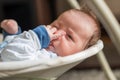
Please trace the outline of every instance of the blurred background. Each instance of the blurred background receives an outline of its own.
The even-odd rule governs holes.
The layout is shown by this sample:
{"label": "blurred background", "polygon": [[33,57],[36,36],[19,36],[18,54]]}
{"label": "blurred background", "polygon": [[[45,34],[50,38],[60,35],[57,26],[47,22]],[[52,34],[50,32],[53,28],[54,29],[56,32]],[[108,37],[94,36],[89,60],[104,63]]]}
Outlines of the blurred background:
{"label": "blurred background", "polygon": [[[41,24],[49,24],[53,21],[64,11],[72,8],[68,3],[66,0],[0,0],[0,21],[7,18],[7,19],[10,18],[17,20],[18,24],[22,27],[22,30],[28,30],[33,28]],[[105,47],[104,48],[103,50],[108,61],[112,69],[116,71],[117,69],[119,72],[120,66],[120,54],[119,56],[118,52],[114,46],[114,45],[108,35],[103,26],[102,24],[101,26],[102,34],[101,38],[104,42]],[[99,63],[96,57],[97,56],[94,56],[87,59],[78,65],[73,68],[62,76],[61,77],[68,74],[69,72],[74,70],[75,73],[76,73],[75,71],[81,71],[85,72],[86,70],[93,70],[93,72],[95,72],[94,70],[102,71]],[[120,21],[120,4],[119,6],[120,0],[105,0],[110,8],[114,14],[118,21]],[[66,79],[69,80],[74,80],[72,79]],[[78,79],[73,79],[76,80],[80,80]],[[1,34],[1,30],[0,28],[0,32]],[[60,78],[60,80],[64,80],[62,79]],[[77,74],[73,75],[75,76]],[[119,74],[120,74],[120,73],[116,73]],[[89,72],[91,71],[87,71]],[[100,74],[99,72],[98,74]],[[96,80],[98,80],[97,78]]]}

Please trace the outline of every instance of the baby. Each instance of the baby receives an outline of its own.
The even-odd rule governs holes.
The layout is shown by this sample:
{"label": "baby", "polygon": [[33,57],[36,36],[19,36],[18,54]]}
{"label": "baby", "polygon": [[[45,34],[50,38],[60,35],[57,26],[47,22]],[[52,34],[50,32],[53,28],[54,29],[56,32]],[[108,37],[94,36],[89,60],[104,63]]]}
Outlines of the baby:
{"label": "baby", "polygon": [[[49,25],[41,25],[32,30],[26,31],[20,34],[21,30],[16,21],[11,19],[7,19],[2,21],[1,23],[1,27],[4,31],[5,37],[5,41],[10,40],[11,40],[1,51],[1,59],[4,61],[11,61],[28,60],[32,60],[44,58],[55,58],[58,56],[64,56],[71,55],[77,52],[79,52],[93,45],[99,40],[100,36],[100,28],[96,19],[96,18],[84,11],[75,9],[71,9],[71,10],[66,11],[59,16],[56,20]],[[12,35],[10,36],[7,35]],[[18,35],[15,35],[16,34]]]}

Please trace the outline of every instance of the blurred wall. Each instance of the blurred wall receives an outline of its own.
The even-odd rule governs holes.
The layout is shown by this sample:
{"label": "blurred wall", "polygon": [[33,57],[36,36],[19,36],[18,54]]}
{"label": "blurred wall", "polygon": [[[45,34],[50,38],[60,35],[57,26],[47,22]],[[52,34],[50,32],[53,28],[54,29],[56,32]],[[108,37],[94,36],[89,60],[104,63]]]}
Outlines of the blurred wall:
{"label": "blurred wall", "polygon": [[120,16],[120,0],[105,0],[109,6],[110,8],[116,16]]}

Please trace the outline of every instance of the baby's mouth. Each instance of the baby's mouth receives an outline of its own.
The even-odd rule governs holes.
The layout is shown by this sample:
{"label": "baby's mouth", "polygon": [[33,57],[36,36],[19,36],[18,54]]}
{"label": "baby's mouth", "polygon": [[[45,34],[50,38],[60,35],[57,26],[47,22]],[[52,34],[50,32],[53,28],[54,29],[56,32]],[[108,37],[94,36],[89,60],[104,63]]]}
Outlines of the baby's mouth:
{"label": "baby's mouth", "polygon": [[50,46],[54,47],[53,42],[50,42],[49,46]]}
{"label": "baby's mouth", "polygon": [[50,42],[50,43],[47,49],[54,52],[55,46],[54,48],[53,42]]}

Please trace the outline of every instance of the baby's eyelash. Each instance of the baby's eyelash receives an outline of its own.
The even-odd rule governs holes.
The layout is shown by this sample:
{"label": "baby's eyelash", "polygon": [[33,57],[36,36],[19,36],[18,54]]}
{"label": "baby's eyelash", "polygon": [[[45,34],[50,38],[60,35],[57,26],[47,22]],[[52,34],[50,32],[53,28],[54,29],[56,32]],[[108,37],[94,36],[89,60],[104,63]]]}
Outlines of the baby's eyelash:
{"label": "baby's eyelash", "polygon": [[68,35],[69,38],[72,39],[71,35]]}

